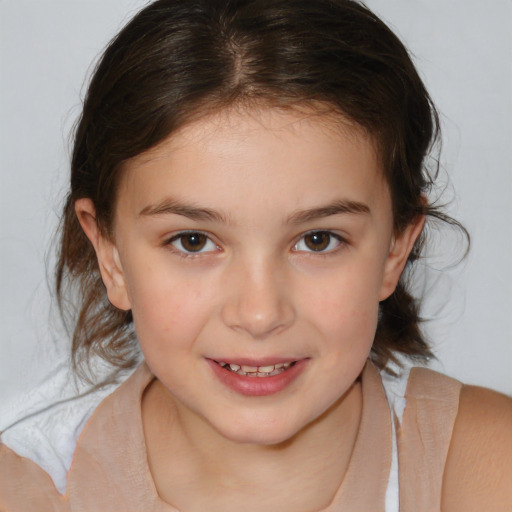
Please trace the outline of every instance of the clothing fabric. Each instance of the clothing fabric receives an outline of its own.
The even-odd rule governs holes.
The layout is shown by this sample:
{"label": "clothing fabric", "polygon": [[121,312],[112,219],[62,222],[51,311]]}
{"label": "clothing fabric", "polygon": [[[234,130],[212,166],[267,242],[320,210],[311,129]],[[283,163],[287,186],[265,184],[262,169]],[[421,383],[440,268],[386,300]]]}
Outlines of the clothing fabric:
{"label": "clothing fabric", "polygon": [[[101,402],[118,388],[135,370],[130,370],[117,373],[113,376],[106,367],[102,372],[101,366],[97,374],[98,379],[103,383],[99,386],[80,388],[68,363],[55,368],[51,375],[37,386],[37,391],[21,398],[19,410],[14,410],[2,417],[0,440],[20,456],[28,458],[50,475],[59,493],[65,495],[67,474],[70,469],[79,436],[87,422]],[[96,370],[100,364],[94,361]]]}
{"label": "clothing fabric", "polygon": [[[369,361],[361,375],[363,405],[358,435],[346,474],[332,502],[323,512],[345,512],[374,511],[397,512],[399,503],[401,512],[427,512],[439,510],[443,469],[457,412],[461,383],[430,370],[415,368],[397,378],[383,377]],[[77,441],[72,464],[66,474],[65,491],[60,493],[52,479],[58,480],[57,471],[51,476],[36,463],[4,444],[0,444],[0,511],[5,512],[36,510],[42,512],[137,511],[178,512],[175,508],[162,501],[158,495],[148,466],[141,415],[141,400],[144,391],[154,378],[144,362],[127,381],[101,402],[87,422]]]}

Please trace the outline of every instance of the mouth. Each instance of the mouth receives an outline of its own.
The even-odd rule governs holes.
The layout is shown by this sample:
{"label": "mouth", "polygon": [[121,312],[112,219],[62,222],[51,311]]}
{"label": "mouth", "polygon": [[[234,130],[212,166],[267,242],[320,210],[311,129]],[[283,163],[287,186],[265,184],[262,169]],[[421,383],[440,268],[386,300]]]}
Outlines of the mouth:
{"label": "mouth", "polygon": [[298,361],[293,361],[262,366],[253,366],[231,363],[214,361],[221,367],[233,373],[243,376],[249,377],[264,378],[279,375],[295,365]]}
{"label": "mouth", "polygon": [[263,359],[258,361],[249,359],[242,359],[227,361],[220,359],[207,359],[213,373],[221,383],[236,393],[248,396],[268,396],[282,391],[293,383],[304,371],[308,365],[309,358],[295,360],[291,359]]}

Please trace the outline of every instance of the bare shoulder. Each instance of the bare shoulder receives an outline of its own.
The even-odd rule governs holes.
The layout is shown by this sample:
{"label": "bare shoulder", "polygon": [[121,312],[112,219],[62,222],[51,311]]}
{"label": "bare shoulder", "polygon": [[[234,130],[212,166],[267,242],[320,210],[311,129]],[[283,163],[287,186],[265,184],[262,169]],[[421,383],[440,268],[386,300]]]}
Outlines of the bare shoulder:
{"label": "bare shoulder", "polygon": [[442,512],[461,511],[469,512],[474,511],[510,512],[512,508],[512,399],[504,395],[488,389],[472,386],[464,386],[461,391],[458,415],[455,423],[443,479]]}

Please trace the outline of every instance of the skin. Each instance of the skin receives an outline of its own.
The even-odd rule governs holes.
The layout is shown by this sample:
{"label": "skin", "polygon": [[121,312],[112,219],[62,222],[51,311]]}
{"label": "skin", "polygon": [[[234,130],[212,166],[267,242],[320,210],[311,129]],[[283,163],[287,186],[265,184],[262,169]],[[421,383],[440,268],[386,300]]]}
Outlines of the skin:
{"label": "skin", "polygon": [[442,511],[447,512],[479,512],[483,511],[502,512],[511,511],[512,504],[512,400],[506,396],[488,389],[472,386],[464,386],[461,392],[458,414],[453,433],[444,473],[442,499]]}
{"label": "skin", "polygon": [[[394,233],[390,195],[371,139],[362,130],[341,119],[304,112],[263,109],[250,111],[224,111],[187,125],[155,148],[129,161],[124,167],[118,191],[113,238],[103,237],[96,225],[94,207],[88,198],[76,202],[77,217],[95,247],[109,299],[116,307],[132,311],[139,342],[147,363],[157,378],[143,396],[142,413],[149,463],[160,497],[182,510],[277,510],[310,511],[327,507],[343,479],[357,434],[361,408],[361,391],[358,378],[370,351],[376,326],[379,303],[393,292],[424,219],[419,217],[401,233]],[[225,386],[212,372],[211,361],[237,360],[241,358],[302,360],[304,370],[283,390],[268,396],[245,396]],[[205,234],[200,252],[186,251],[184,231]],[[319,231],[328,244],[320,250],[311,250],[311,231]]]}

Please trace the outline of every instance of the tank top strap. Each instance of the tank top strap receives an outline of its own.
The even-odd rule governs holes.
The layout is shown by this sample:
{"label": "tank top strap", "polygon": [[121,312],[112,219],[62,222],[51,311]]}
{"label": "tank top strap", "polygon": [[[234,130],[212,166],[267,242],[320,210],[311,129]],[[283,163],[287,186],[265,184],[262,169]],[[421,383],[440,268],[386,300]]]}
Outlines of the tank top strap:
{"label": "tank top strap", "polygon": [[392,448],[390,412],[380,374],[372,362],[368,361],[361,375],[362,395],[362,409],[359,430],[348,467],[343,480],[331,504],[321,512],[384,512],[386,508],[386,494],[391,464]]}
{"label": "tank top strap", "polygon": [[406,403],[403,419],[400,425],[397,420],[398,436],[398,455],[400,498],[400,512],[431,512],[440,511],[443,474],[454,425],[458,410],[461,383],[427,368],[412,368],[405,395]]}

